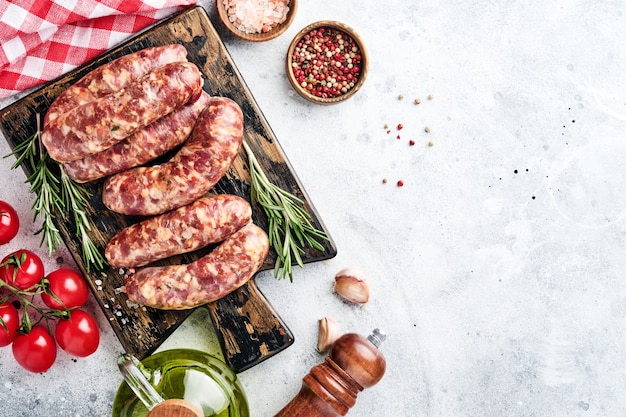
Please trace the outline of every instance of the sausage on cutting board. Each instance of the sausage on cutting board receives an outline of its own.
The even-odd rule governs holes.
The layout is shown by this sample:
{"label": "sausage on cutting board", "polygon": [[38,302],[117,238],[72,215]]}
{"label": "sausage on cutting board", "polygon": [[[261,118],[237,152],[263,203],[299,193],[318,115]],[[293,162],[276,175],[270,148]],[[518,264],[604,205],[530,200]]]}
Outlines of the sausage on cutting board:
{"label": "sausage on cutting board", "polygon": [[217,194],[201,198],[190,204],[158,216],[153,217],[125,228],[115,235],[106,247],[105,255],[110,266],[127,268],[142,266],[154,261],[175,255],[189,252],[222,241],[241,228],[252,221],[251,216],[252,212],[250,204],[245,200],[237,196],[228,194]]}
{"label": "sausage on cutting board", "polygon": [[167,45],[147,48],[130,54],[124,55],[91,71],[59,95],[50,106],[44,118],[44,126],[46,126],[57,118],[75,108],[109,94],[117,92],[125,87],[135,80],[144,76],[154,69],[169,63],[187,61],[187,50],[183,45],[177,44]]}
{"label": "sausage on cutting board", "polygon": [[115,93],[106,95],[96,100],[74,108],[61,116],[44,128],[41,134],[41,139],[50,156],[58,162],[69,162],[104,150],[190,101],[198,99],[202,90],[202,76],[195,64],[187,62],[166,64],[151,71],[145,76],[134,81],[125,88]]}
{"label": "sausage on cutting board", "polygon": [[209,102],[209,96],[206,92],[202,92],[199,99],[192,103],[179,108],[142,129],[127,138],[100,152],[90,156],[63,164],[66,172],[74,181],[81,183],[92,181],[101,178],[141,165],[153,160],[180,145],[189,137],[199,115]]}
{"label": "sausage on cutting board", "polygon": [[207,193],[229,169],[238,152],[243,141],[243,115],[241,109],[233,100],[223,97],[211,97],[208,105],[200,115],[189,138],[177,154],[164,164],[150,167],[139,167],[108,177],[103,187],[102,199],[107,208],[118,213],[130,215],[156,215],[187,204]]}
{"label": "sausage on cutting board", "polygon": [[123,288],[130,300],[145,306],[167,310],[179,310],[193,308],[222,298],[248,281],[259,269],[268,253],[269,243],[266,233],[256,225],[250,223],[232,235],[209,254],[190,264],[159,267],[145,267],[127,277]]}

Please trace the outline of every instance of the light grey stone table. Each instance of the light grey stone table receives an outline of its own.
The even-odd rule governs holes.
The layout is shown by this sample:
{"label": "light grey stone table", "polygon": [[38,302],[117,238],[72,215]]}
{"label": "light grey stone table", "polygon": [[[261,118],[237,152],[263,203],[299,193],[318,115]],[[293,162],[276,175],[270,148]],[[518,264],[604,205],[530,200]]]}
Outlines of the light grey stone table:
{"label": "light grey stone table", "polygon": [[[203,1],[238,67],[337,244],[339,254],[332,260],[296,269],[293,283],[275,280],[269,271],[256,277],[260,287],[295,335],[296,342],[282,353],[240,374],[254,417],[270,417],[298,392],[302,377],[324,357],[315,351],[318,318],[332,316],[345,332],[367,333],[378,326],[389,334],[383,348],[389,369],[379,384],[361,393],[350,415],[455,417],[514,416],[621,416],[626,414],[626,91],[626,3],[611,0],[545,1],[316,1],[301,1],[293,26],[278,39],[257,45],[229,37],[215,18],[214,2]],[[29,374],[16,365],[8,348],[0,349],[0,416],[108,416],[121,379],[114,362],[122,348],[92,299],[87,309],[96,314],[103,332],[100,349],[90,358],[77,359],[60,352],[57,363],[46,374]],[[303,26],[321,19],[339,20],[353,27],[364,38],[372,61],[367,81],[355,97],[337,106],[320,106],[306,102],[294,92],[285,78],[284,59],[290,40]],[[38,248],[30,207],[33,202],[21,171],[11,171],[12,158],[0,159],[0,199],[10,201],[20,213],[24,224],[19,238],[0,249],[4,253],[23,247]],[[333,275],[346,266],[362,269],[369,280],[373,298],[363,309],[344,303],[332,291]],[[194,314],[161,348],[190,347],[216,352],[220,349],[203,313]],[[45,261],[52,268],[58,255],[72,262],[64,249]],[[0,153],[7,154],[10,147],[1,139]],[[23,95],[0,102],[3,108]]]}

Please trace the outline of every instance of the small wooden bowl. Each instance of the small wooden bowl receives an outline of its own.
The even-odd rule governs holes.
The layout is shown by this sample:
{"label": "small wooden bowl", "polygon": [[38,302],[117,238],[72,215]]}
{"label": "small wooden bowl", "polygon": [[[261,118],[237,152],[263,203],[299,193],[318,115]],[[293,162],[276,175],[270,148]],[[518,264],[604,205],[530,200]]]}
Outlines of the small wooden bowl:
{"label": "small wooden bowl", "polygon": [[273,39],[284,33],[294,20],[296,13],[298,4],[298,0],[290,0],[288,5],[289,9],[285,21],[277,25],[267,32],[253,33],[247,33],[244,31],[240,30],[231,22],[230,22],[228,13],[224,4],[224,0],[216,0],[216,6],[220,20],[230,33],[243,40],[254,42],[261,42]]}
{"label": "small wooden bowl", "polygon": [[[359,35],[350,27],[342,23],[335,21],[326,20],[313,23],[303,28],[293,39],[289,47],[286,58],[286,69],[288,78],[292,86],[301,96],[310,101],[320,104],[334,104],[345,100],[353,96],[361,87],[365,81],[368,71],[369,60],[367,51],[363,42]],[[361,58],[360,71],[356,80],[351,80],[354,84],[348,91],[339,95],[332,95],[325,97],[321,97],[314,94],[305,87],[301,85],[294,74],[293,68],[294,60],[294,52],[300,40],[311,31],[319,28],[326,28],[333,29],[346,34],[353,39],[359,51]]]}

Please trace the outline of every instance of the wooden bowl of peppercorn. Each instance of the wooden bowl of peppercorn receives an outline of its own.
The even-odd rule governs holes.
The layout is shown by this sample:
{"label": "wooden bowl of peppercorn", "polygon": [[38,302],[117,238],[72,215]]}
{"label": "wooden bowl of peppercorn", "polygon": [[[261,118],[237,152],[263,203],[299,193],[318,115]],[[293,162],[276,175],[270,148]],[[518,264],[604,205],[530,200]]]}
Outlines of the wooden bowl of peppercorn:
{"label": "wooden bowl of peppercorn", "polygon": [[274,10],[269,11],[258,9],[254,7],[258,2],[247,0],[216,0],[216,6],[219,18],[228,31],[235,36],[246,41],[257,42],[267,41],[275,38],[284,33],[294,20],[296,13],[298,4],[298,0],[277,0],[273,2],[274,6]]}
{"label": "wooden bowl of peppercorn", "polygon": [[368,70],[368,57],[366,49],[360,36],[350,27],[340,22],[326,20],[313,23],[303,28],[293,39],[288,50],[286,60],[286,67],[288,78],[292,86],[301,96],[310,101],[321,104],[334,104],[345,100],[353,96],[362,86],[366,78]]}

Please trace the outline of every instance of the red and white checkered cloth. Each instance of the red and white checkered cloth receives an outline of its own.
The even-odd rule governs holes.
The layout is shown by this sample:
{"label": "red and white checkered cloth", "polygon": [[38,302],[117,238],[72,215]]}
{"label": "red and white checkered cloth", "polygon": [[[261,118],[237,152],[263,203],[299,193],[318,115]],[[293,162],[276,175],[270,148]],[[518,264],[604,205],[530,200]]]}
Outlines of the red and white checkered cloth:
{"label": "red and white checkered cloth", "polygon": [[185,7],[197,4],[195,0],[5,0],[0,0],[0,101],[18,92],[56,78],[122,42],[133,34]]}

